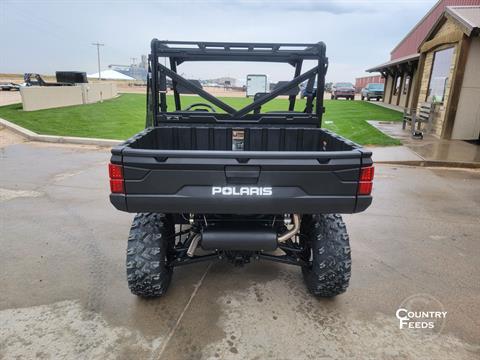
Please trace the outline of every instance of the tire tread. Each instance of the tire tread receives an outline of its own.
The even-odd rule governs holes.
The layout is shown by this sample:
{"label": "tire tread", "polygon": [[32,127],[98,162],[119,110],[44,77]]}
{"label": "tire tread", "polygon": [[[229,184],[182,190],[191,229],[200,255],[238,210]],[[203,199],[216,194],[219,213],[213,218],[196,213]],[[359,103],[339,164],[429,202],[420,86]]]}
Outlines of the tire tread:
{"label": "tire tread", "polygon": [[302,232],[307,238],[307,243],[309,244],[313,254],[310,266],[306,266],[302,267],[302,271],[307,288],[313,295],[321,297],[332,297],[345,292],[348,287],[351,274],[351,252],[349,242],[349,237],[341,215],[337,214],[318,214],[320,215],[305,216],[302,222]]}
{"label": "tire tread", "polygon": [[170,283],[172,275],[172,268],[168,266],[167,258],[172,236],[174,232],[174,225],[167,215],[156,213],[140,213],[135,216],[132,224],[128,240],[126,263],[127,280],[130,291],[137,296],[146,297],[158,297],[164,295]]}

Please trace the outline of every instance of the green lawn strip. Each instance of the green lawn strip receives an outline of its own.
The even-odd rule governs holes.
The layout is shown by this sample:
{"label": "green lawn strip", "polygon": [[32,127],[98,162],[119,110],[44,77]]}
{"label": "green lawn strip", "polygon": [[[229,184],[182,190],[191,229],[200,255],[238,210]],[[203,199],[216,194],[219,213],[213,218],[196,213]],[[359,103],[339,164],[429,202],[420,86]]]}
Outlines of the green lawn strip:
{"label": "green lawn strip", "polygon": [[116,139],[124,139],[128,138],[143,128],[145,123],[145,95],[129,94],[99,103],[26,112],[22,111],[21,104],[17,104],[0,107],[0,117],[41,134]]}
{"label": "green lawn strip", "polygon": [[323,127],[327,128],[357,143],[364,145],[375,145],[379,146],[396,145],[401,145],[401,142],[386,135],[366,122],[368,120],[395,121],[401,121],[402,113],[363,101],[326,100],[325,103],[326,111],[323,118]]}
{"label": "green lawn strip", "polygon": [[[117,98],[100,103],[26,112],[22,110],[21,104],[17,104],[0,107],[0,117],[41,134],[116,139],[126,139],[143,129],[145,124],[145,96],[141,94],[122,94]],[[325,100],[326,111],[323,126],[347,138],[360,144],[377,145],[396,145],[401,143],[389,137],[368,124],[367,120],[401,121],[401,113],[365,102],[357,101]],[[286,110],[288,106],[288,99],[276,99],[262,107],[262,111]],[[238,109],[250,103],[251,99],[240,97],[231,97],[220,99]],[[194,103],[204,101],[196,96],[182,96],[182,108]],[[296,110],[301,111],[305,108],[305,100],[298,100],[296,106]],[[169,109],[174,108],[173,96],[167,96]]]}

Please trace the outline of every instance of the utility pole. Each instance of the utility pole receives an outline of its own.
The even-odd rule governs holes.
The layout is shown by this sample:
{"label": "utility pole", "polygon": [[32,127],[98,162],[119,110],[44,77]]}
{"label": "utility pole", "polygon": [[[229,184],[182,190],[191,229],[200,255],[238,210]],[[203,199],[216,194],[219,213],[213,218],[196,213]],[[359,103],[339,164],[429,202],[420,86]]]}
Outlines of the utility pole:
{"label": "utility pole", "polygon": [[104,46],[106,44],[99,43],[98,41],[95,43],[93,43],[91,44],[97,47],[97,51],[98,67],[98,78],[100,81],[101,77],[101,73],[100,58],[100,46]]}

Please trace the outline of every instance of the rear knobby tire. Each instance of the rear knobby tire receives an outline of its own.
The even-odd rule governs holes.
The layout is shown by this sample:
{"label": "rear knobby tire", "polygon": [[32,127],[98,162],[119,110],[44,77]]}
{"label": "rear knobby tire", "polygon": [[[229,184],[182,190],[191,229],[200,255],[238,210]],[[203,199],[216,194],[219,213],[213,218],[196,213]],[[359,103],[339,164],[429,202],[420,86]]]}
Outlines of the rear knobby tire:
{"label": "rear knobby tire", "polygon": [[158,297],[165,294],[170,283],[173,270],[168,264],[171,256],[171,252],[174,242],[174,225],[170,217],[163,214],[155,213],[140,213],[135,216],[132,224],[128,240],[126,265],[127,271],[127,279],[129,288],[132,293],[138,296],[145,297]]}
{"label": "rear knobby tire", "polygon": [[304,245],[306,250],[304,258],[309,264],[302,267],[302,271],[305,283],[309,291],[314,295],[320,297],[332,297],[345,292],[349,284],[351,273],[351,257],[349,239],[345,225],[340,214],[320,214],[318,215],[304,216],[302,220],[301,231]]}

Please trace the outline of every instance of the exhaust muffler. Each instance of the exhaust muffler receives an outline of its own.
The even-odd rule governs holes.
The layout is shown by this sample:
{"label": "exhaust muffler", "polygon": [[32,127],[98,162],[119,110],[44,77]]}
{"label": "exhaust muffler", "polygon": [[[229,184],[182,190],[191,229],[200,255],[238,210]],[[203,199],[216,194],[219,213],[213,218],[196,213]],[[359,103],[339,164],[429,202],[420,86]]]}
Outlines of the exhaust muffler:
{"label": "exhaust muffler", "polygon": [[188,257],[193,257],[196,248],[199,244],[205,250],[259,251],[273,251],[277,249],[279,244],[285,242],[295,236],[300,231],[300,216],[297,214],[293,214],[293,227],[279,236],[273,228],[260,227],[256,226],[248,228],[238,226],[234,227],[208,227],[194,237],[187,252]]}

